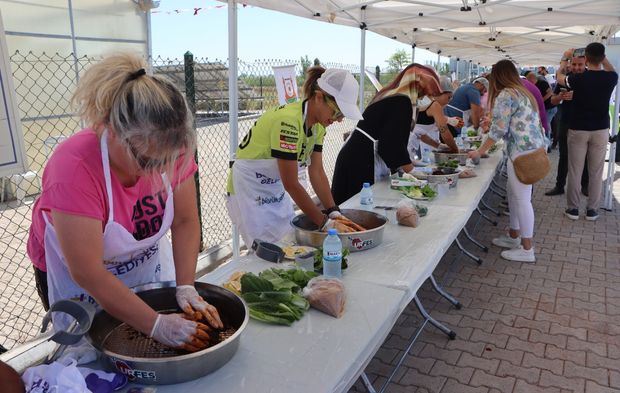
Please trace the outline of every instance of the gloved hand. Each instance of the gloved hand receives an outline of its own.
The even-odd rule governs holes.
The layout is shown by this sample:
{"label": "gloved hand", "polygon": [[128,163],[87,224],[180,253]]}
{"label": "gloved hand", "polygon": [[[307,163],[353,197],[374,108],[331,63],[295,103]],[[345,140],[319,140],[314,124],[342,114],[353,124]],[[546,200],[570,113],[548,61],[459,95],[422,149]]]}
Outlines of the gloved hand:
{"label": "gloved hand", "polygon": [[335,220],[328,217],[328,218],[323,225],[320,230],[324,232],[327,232],[328,229],[334,228],[334,226],[336,222]]}
{"label": "gloved hand", "polygon": [[150,337],[163,344],[175,348],[181,348],[191,352],[195,352],[207,347],[210,339],[209,334],[210,328],[204,324],[185,319],[179,314],[159,314],[151,331]]}
{"label": "gloved hand", "polygon": [[447,123],[452,126],[458,128],[459,128],[463,127],[464,123],[462,119],[463,118],[455,117],[448,117],[447,119]]}
{"label": "gloved hand", "polygon": [[328,217],[331,219],[336,219],[343,216],[341,212],[339,211],[333,211],[329,213]]}
{"label": "gloved hand", "polygon": [[441,143],[440,144],[438,147],[438,150],[441,151],[450,151],[451,149],[447,144]]}
{"label": "gloved hand", "polygon": [[220,329],[224,327],[216,308],[205,301],[198,293],[193,285],[181,285],[176,288],[176,299],[179,306],[186,314],[193,316],[197,312],[203,316],[213,328]]}

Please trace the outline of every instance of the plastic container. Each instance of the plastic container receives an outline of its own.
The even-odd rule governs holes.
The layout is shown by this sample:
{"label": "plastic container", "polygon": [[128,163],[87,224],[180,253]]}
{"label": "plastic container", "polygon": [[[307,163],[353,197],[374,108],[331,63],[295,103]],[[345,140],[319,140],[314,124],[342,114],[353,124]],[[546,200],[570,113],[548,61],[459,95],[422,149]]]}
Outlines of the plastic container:
{"label": "plastic container", "polygon": [[341,267],[342,261],[342,244],[336,229],[329,229],[328,234],[323,243],[323,275],[326,277],[342,278],[342,273]]}
{"label": "plastic container", "polygon": [[422,161],[425,163],[430,163],[431,161],[432,152],[430,147],[427,145],[423,145],[421,148]]}
{"label": "plastic container", "polygon": [[373,195],[372,190],[369,183],[365,182],[363,185],[360,195],[360,204],[367,207],[373,205]]}

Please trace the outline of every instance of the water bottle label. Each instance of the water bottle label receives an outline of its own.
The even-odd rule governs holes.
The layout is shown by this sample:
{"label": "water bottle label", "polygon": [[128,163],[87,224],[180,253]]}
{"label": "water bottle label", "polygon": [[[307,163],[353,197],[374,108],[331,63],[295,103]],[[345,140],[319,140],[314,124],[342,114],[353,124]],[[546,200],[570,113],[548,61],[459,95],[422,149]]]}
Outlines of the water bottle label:
{"label": "water bottle label", "polygon": [[362,197],[360,203],[365,205],[374,203],[372,197],[366,196],[367,197]]}

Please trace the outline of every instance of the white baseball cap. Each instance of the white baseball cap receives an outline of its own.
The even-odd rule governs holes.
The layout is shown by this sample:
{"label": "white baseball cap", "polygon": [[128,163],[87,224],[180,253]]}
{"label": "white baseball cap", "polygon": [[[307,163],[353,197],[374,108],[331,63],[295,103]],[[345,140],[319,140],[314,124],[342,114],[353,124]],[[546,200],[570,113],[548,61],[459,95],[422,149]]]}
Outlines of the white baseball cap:
{"label": "white baseball cap", "polygon": [[488,80],[484,77],[478,77],[480,78],[476,78],[472,83],[476,83],[477,82],[483,85],[488,92],[489,88],[489,84]]}
{"label": "white baseball cap", "polygon": [[357,104],[359,85],[351,73],[347,70],[341,69],[329,68],[321,75],[317,81],[318,86],[325,92],[334,97],[339,108],[345,117],[354,120],[362,120],[363,118]]}

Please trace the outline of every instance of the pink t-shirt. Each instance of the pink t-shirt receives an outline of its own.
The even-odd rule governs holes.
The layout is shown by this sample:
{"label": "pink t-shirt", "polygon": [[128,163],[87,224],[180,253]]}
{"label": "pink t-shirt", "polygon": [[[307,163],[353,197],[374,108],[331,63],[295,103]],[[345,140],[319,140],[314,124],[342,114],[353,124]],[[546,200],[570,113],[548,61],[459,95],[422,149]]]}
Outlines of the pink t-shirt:
{"label": "pink t-shirt", "polygon": [[[45,168],[42,179],[42,191],[34,206],[27,248],[28,254],[35,267],[46,272],[44,243],[45,223],[41,212],[55,210],[65,213],[93,218],[102,221],[102,233],[108,218],[109,207],[101,156],[100,140],[92,129],[85,129],[73,135],[56,148]],[[147,238],[159,231],[164,213],[167,194],[160,175],[149,177],[140,177],[135,185],[128,187],[122,185],[111,170],[111,180],[114,203],[114,220],[132,233],[137,240]],[[194,174],[197,169],[197,164],[193,161],[180,176],[176,170],[171,182],[173,188]],[[180,159],[177,163],[177,170],[180,166]]]}

